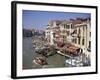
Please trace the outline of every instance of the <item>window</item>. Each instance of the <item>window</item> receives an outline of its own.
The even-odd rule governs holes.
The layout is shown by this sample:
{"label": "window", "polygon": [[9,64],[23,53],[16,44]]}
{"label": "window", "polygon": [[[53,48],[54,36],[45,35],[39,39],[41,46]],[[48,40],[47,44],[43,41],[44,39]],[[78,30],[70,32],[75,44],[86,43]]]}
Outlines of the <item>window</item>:
{"label": "window", "polygon": [[53,37],[55,37],[55,33],[53,33]]}
{"label": "window", "polygon": [[83,31],[85,31],[85,26],[83,26]]}
{"label": "window", "polygon": [[64,36],[62,36],[63,38],[64,40]]}
{"label": "window", "polygon": [[66,25],[64,23],[64,28],[66,28]]}
{"label": "window", "polygon": [[69,37],[70,32],[68,31],[66,31],[66,32]]}
{"label": "window", "polygon": [[89,34],[91,38],[91,31]]}
{"label": "window", "polygon": [[77,34],[77,28],[76,31],[75,29],[73,33],[76,34]]}
{"label": "window", "polygon": [[71,28],[72,30],[73,26],[71,23]]}
{"label": "window", "polygon": [[67,23],[66,25],[66,30],[67,28]]}
{"label": "window", "polygon": [[67,27],[66,23],[65,25],[64,23],[64,29],[68,28]]}
{"label": "window", "polygon": [[84,45],[85,41],[83,37],[82,41],[82,45]]}
{"label": "window", "polygon": [[66,28],[69,29],[70,27],[70,25],[66,25]]}
{"label": "window", "polygon": [[77,43],[77,39],[73,39],[72,41],[73,43]]}
{"label": "window", "polygon": [[89,41],[89,50],[91,47],[91,41]]}
{"label": "window", "polygon": [[77,43],[77,39],[75,39],[75,43]]}
{"label": "window", "polygon": [[79,35],[81,32],[80,27],[79,29]]}
{"label": "window", "polygon": [[91,50],[91,41],[89,41],[89,45],[87,50],[90,52]]}
{"label": "window", "polygon": [[70,27],[70,25],[64,24],[64,28],[67,29],[71,28]]}
{"label": "window", "polygon": [[80,40],[81,40],[79,36],[78,40],[78,44],[80,44]]}

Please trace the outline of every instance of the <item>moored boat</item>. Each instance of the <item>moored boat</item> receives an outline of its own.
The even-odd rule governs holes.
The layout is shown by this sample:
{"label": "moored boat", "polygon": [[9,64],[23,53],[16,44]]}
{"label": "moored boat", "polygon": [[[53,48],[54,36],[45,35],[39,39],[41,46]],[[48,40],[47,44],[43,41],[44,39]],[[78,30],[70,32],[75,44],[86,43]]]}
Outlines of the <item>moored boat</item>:
{"label": "moored boat", "polygon": [[46,59],[43,57],[35,57],[37,58],[33,59],[33,63],[41,65],[47,65]]}

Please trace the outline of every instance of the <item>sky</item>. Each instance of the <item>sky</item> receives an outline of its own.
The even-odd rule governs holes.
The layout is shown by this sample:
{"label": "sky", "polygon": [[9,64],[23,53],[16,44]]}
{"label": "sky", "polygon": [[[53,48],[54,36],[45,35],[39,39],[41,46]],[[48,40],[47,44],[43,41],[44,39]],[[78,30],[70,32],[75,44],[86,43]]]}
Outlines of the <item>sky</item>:
{"label": "sky", "polygon": [[92,16],[88,13],[80,13],[66,12],[57,12],[45,11],[41,11],[27,10],[23,10],[22,17],[22,23],[24,28],[30,29],[34,28],[35,29],[45,30],[47,26],[49,21],[52,20],[66,20],[78,18],[88,18]]}

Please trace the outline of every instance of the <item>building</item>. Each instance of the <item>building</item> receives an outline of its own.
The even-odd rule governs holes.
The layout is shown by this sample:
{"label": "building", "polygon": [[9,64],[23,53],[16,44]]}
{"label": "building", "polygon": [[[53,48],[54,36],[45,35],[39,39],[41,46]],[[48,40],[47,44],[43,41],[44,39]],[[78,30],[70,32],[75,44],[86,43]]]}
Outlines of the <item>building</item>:
{"label": "building", "polygon": [[74,31],[75,29],[74,34],[72,34],[73,37],[72,42],[74,45],[80,47],[83,51],[85,53],[89,53],[88,55],[87,56],[90,54],[89,52],[91,51],[91,23],[89,19],[85,21],[84,21],[80,24],[75,24],[74,27],[75,28]]}
{"label": "building", "polygon": [[85,51],[91,51],[91,25],[90,20],[89,18],[85,19],[77,18],[78,19],[73,20],[75,19],[68,20],[70,21],[66,20],[61,20],[63,21],[57,20],[53,20],[49,22],[47,28],[45,32],[45,37],[48,43],[48,44],[52,45],[56,45],[56,47],[58,42],[58,44],[62,43],[67,44],[65,43],[70,43],[81,48]]}
{"label": "building", "polygon": [[[69,37],[71,32],[72,34],[73,31],[72,26],[72,22],[70,21],[62,20],[64,21],[54,20],[52,22],[51,20],[48,24],[47,28],[45,32],[45,38],[46,38],[48,43],[51,45],[57,45],[57,43],[62,42],[60,43],[65,43],[71,40],[70,39]],[[68,41],[68,39],[69,39],[69,40]]]}
{"label": "building", "polygon": [[57,40],[58,41],[61,41],[60,28],[60,26],[59,26],[61,22],[62,21],[56,20],[52,20],[54,21],[50,21],[48,24],[47,28],[45,32],[45,37],[48,43],[48,44],[52,45],[56,45]]}
{"label": "building", "polygon": [[62,23],[60,25],[60,27],[61,33],[60,33],[62,38],[62,42],[65,43],[69,41],[70,43],[71,39],[70,33],[74,32],[73,31],[73,27],[72,29],[73,26],[71,21],[67,21],[66,20],[62,21]]}

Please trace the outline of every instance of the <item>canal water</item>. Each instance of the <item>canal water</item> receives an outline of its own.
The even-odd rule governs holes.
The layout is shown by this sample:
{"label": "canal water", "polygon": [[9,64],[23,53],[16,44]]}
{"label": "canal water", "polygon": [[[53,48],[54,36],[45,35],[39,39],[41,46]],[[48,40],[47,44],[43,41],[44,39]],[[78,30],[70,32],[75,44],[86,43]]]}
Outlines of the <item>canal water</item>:
{"label": "canal water", "polygon": [[36,66],[36,64],[32,63],[34,58],[37,56],[41,56],[39,54],[35,53],[35,49],[33,47],[32,41],[32,37],[27,37],[29,38],[23,38],[23,69],[30,69],[43,68],[49,68],[53,67],[51,68],[61,67],[65,67],[65,62],[66,58],[63,56],[59,54],[57,54],[47,57],[46,60],[48,64],[49,65],[41,66]]}
{"label": "canal water", "polygon": [[32,45],[33,47],[32,42],[32,37],[27,37],[29,38],[23,38],[23,69],[32,69],[32,61],[33,59],[36,55],[36,53],[35,53],[33,48]]}

